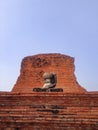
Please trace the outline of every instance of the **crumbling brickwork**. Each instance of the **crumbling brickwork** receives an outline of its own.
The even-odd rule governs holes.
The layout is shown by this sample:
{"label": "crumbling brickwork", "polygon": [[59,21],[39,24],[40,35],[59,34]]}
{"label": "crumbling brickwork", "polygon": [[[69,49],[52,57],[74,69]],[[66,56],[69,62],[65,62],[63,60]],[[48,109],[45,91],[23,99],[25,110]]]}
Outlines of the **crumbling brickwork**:
{"label": "crumbling brickwork", "polygon": [[35,55],[26,57],[22,60],[21,67],[20,76],[19,76],[17,81],[12,91],[15,92],[31,92],[33,88],[38,87],[42,87],[43,85],[43,80],[42,76],[44,72],[52,72],[56,73],[57,77],[57,87],[59,87],[63,88],[64,92],[71,92],[69,93],[78,92],[85,92],[86,90],[79,85],[77,81],[74,73],[75,69],[74,62],[74,58],[66,55],[60,54],[37,54],[39,55]]}
{"label": "crumbling brickwork", "polygon": [[[77,81],[74,73],[75,69],[74,62],[74,58],[72,57],[60,54],[41,54],[37,55],[26,57],[22,60],[20,74],[14,87],[12,91],[13,92],[0,92],[0,130],[98,130],[98,92],[87,92],[84,88],[79,85]],[[51,72],[56,73],[57,77],[57,86],[55,87],[63,88],[64,92],[36,92],[32,91],[32,89],[38,87],[42,87],[43,85],[43,80],[42,76],[44,72]]]}
{"label": "crumbling brickwork", "polygon": [[94,93],[76,94],[71,94],[73,93],[68,94],[64,93],[37,93],[12,93],[8,92],[10,93],[0,93],[0,130],[98,130],[98,92]]}

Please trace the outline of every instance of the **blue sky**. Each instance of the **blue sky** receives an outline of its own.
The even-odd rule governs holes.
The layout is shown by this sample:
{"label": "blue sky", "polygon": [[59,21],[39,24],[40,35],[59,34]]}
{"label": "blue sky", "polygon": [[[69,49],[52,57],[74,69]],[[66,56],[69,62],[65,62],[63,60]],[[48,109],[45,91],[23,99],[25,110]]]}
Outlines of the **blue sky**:
{"label": "blue sky", "polygon": [[21,60],[26,56],[42,53],[60,53],[75,57],[75,64],[76,68],[75,70],[75,74],[79,83],[89,91],[98,91],[98,57],[97,59],[98,51],[98,0],[0,0],[0,91],[10,91],[16,82],[19,75],[20,71]]}

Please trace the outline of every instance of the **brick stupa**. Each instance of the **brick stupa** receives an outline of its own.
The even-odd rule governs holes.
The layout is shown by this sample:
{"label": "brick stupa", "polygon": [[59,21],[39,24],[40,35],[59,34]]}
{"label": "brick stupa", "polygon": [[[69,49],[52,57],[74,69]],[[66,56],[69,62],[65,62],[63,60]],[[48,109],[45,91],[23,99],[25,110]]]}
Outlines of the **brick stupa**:
{"label": "brick stupa", "polygon": [[[90,92],[86,91],[83,87],[81,87],[77,81],[74,73],[75,71],[74,58],[66,55],[60,54],[39,54],[37,55],[25,57],[22,61],[20,74],[18,78],[16,83],[11,92],[0,92],[0,130],[98,130],[98,92]],[[61,88],[65,91],[61,92],[36,92],[32,91],[33,88],[37,88],[38,87],[42,88],[43,84],[43,80],[42,76],[44,72],[52,72],[56,73],[57,77],[57,84],[56,88]]]}
{"label": "brick stupa", "polygon": [[82,87],[79,84],[76,79],[74,72],[75,71],[74,58],[66,55],[60,54],[56,53],[58,54],[40,54],[32,56],[25,57],[22,61],[21,66],[20,76],[19,76],[17,81],[12,91],[13,92],[32,92],[32,89],[38,87],[42,87],[43,85],[43,80],[42,76],[44,72],[52,72],[56,73],[57,77],[57,88],[59,87],[63,88],[64,92],[69,93],[82,93],[87,91]]}

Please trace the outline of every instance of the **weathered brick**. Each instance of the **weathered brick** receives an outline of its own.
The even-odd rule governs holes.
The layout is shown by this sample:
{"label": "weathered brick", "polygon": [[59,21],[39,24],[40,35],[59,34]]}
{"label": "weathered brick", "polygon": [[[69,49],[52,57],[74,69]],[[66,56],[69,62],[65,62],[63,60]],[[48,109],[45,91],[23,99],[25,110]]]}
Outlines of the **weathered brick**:
{"label": "weathered brick", "polygon": [[97,92],[92,94],[92,93],[77,94],[57,93],[40,93],[39,95],[36,93],[20,93],[22,94],[16,93],[12,94],[14,93],[8,92],[10,93],[0,93],[0,130],[4,129],[15,130],[19,129],[21,130],[25,130],[25,128],[28,130],[32,129],[37,130],[51,130],[49,129],[57,130],[61,129],[62,130],[71,130],[69,129],[77,130],[75,129],[82,130],[86,129],[89,130],[97,130],[98,128],[98,94]]}
{"label": "weathered brick", "polygon": [[26,57],[22,60],[20,74],[14,87],[12,90],[12,92],[32,92],[32,89],[36,87],[42,87],[43,85],[43,80],[42,76],[44,72],[53,72],[57,74],[57,87],[62,87],[64,91],[64,92],[77,93],[83,93],[87,91],[82,87],[79,84],[76,79],[74,72],[75,71],[74,58],[66,55],[60,54],[37,54],[39,55],[30,56]]}
{"label": "weathered brick", "polygon": [[[0,92],[0,130],[72,130],[98,130],[98,92],[87,92],[84,88],[79,85],[74,74],[75,67],[74,66],[74,58],[65,55],[57,54],[39,54],[41,55],[37,55],[24,58],[21,65],[21,70],[20,75],[12,91],[13,92]],[[60,87],[64,89],[64,92],[32,92],[33,87],[42,87],[43,83],[42,74],[47,71],[51,71],[56,73],[57,74],[58,80],[57,87]]]}

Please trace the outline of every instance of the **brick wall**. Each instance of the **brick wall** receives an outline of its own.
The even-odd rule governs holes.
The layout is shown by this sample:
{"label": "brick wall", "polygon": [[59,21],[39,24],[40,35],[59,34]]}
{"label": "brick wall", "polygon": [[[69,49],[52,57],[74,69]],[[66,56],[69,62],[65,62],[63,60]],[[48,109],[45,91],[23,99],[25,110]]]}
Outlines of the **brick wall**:
{"label": "brick wall", "polygon": [[91,94],[92,93],[79,94],[75,94],[57,93],[52,92],[48,93],[21,93],[23,94],[17,93],[0,93],[0,130],[72,130],[98,130],[98,92]]}
{"label": "brick wall", "polygon": [[12,91],[13,92],[32,92],[32,89],[36,87],[42,87],[43,85],[43,80],[42,76],[44,72],[53,72],[57,74],[57,87],[62,87],[64,91],[65,92],[69,92],[71,93],[76,92],[83,93],[87,91],[82,87],[81,87],[77,81],[76,77],[74,73],[75,69],[74,60],[74,58],[66,55],[60,54],[37,54],[39,55],[30,56],[26,57],[22,60],[20,74],[14,87]]}

